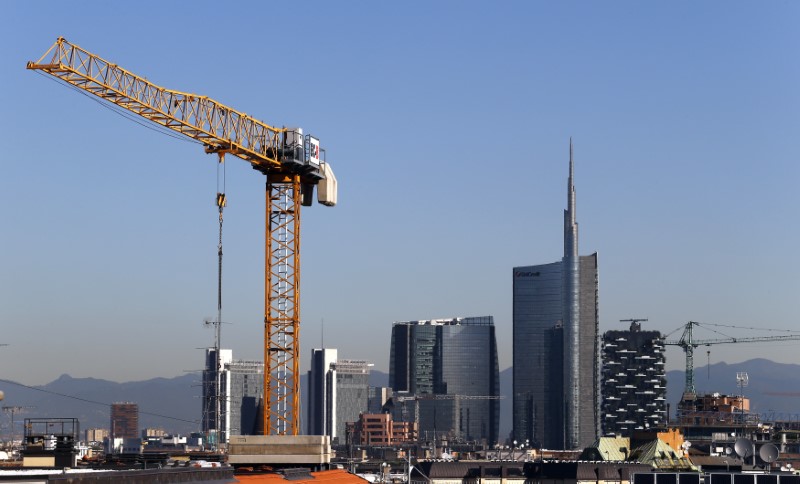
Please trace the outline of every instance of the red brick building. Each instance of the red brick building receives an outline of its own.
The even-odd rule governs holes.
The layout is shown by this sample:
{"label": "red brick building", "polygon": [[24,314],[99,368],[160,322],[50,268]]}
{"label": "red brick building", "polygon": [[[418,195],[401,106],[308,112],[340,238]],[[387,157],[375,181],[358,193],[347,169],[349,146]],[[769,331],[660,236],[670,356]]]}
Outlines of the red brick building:
{"label": "red brick building", "polygon": [[382,413],[380,414],[361,414],[358,421],[348,426],[352,428],[353,443],[360,445],[379,446],[386,446],[410,442],[415,442],[417,438],[417,431],[415,423],[407,422],[393,421],[391,415]]}

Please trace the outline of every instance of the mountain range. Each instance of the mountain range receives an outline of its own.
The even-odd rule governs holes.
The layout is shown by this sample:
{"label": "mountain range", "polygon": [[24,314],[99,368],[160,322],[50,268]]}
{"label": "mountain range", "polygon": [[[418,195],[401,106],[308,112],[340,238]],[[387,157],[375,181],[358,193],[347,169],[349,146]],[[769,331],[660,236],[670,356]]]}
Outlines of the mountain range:
{"label": "mountain range", "polygon": [[[0,389],[6,394],[2,405],[7,408],[0,423],[0,439],[7,439],[10,433],[11,407],[29,407],[14,411],[15,434],[20,435],[24,418],[77,418],[82,429],[97,427],[106,428],[109,424],[109,404],[117,402],[134,402],[139,404],[140,414],[139,428],[162,428],[173,433],[187,434],[200,429],[202,388],[199,374],[189,374],[182,376],[121,383],[91,378],[74,378],[66,374],[45,385],[32,387],[0,379]],[[729,364],[723,362],[695,368],[695,385],[698,393],[743,394],[751,400],[751,412],[773,414],[777,417],[800,414],[800,365],[776,363],[766,359],[754,359],[739,363]],[[501,402],[500,440],[509,435],[512,423],[512,367],[500,372],[500,393],[505,397]],[[667,371],[667,400],[671,405],[673,414],[684,388],[684,372],[679,370]],[[388,374],[374,369],[369,377],[372,386],[388,386]],[[748,372],[750,385],[739,389],[736,377],[737,372]],[[301,389],[306,387],[306,374],[301,375]]]}

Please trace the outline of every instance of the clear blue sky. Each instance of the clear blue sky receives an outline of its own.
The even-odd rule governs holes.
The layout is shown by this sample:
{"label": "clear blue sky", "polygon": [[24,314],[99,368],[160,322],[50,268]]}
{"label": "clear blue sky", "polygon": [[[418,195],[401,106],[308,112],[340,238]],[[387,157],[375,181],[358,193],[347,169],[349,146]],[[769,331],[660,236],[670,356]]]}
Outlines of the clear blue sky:
{"label": "clear blue sky", "polygon": [[[214,334],[201,325],[216,309],[216,160],[198,148],[143,128],[25,67],[26,61],[38,59],[59,35],[165,87],[207,95],[274,125],[299,126],[320,138],[340,182],[339,207],[305,209],[302,222],[302,364],[305,369],[311,347],[319,347],[324,318],[326,346],[337,347],[342,357],[367,359],[386,371],[392,321],[492,314],[498,328],[502,369],[511,364],[512,266],[551,262],[561,258],[569,136],[574,137],[581,254],[599,251],[601,331],[622,328],[619,318],[647,317],[646,327],[669,332],[689,320],[765,328],[798,329],[800,218],[800,64],[798,60],[800,3],[739,1],[697,2],[256,2],[3,2],[0,47],[0,131],[3,135],[0,258],[1,343],[3,377],[40,385],[64,373],[123,381],[175,375],[202,367],[202,347],[210,345]],[[228,163],[224,289],[224,343],[238,358],[261,359],[263,306],[263,178],[234,157]],[[798,343],[712,347],[712,361],[740,361],[757,356],[795,363]],[[670,351],[669,368],[682,367],[682,353]]]}

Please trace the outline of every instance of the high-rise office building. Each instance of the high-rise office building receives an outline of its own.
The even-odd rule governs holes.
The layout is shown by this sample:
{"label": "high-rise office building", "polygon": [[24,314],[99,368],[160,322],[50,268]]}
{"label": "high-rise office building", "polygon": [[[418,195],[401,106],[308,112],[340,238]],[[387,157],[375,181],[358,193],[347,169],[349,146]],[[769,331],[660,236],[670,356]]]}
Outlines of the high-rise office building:
{"label": "high-rise office building", "polygon": [[[233,360],[231,349],[220,349],[220,371],[215,370],[217,363],[216,350],[210,347],[206,352],[206,368],[203,373],[203,430],[215,442],[215,436],[219,434],[219,442],[228,442],[231,435],[252,435],[256,433],[258,413],[257,409],[263,394],[263,363],[259,361]],[[219,411],[219,430],[217,426],[216,411]]]}
{"label": "high-rise office building", "polygon": [[207,436],[209,442],[215,444],[226,442],[225,411],[226,403],[223,367],[232,361],[232,349],[220,349],[218,358],[216,348],[207,348],[205,356],[205,368],[203,372],[202,399],[202,430]]}
{"label": "high-rise office building", "polygon": [[666,422],[666,389],[664,339],[659,331],[642,331],[640,322],[633,320],[628,331],[615,330],[604,333],[602,339],[603,364],[602,369],[602,403],[601,410],[603,435],[614,434],[625,437],[630,437],[634,431],[657,427]]}
{"label": "high-rise office building", "polygon": [[434,436],[466,441],[497,443],[499,427],[499,372],[494,322],[492,316],[478,317],[399,322],[393,324],[390,354],[390,384],[395,402],[396,420],[418,421],[419,437],[424,440],[432,440]]}
{"label": "high-rise office building", "polygon": [[369,375],[371,364],[363,360],[354,360],[338,359],[337,349],[312,349],[311,369],[309,372],[308,431],[310,435],[328,435],[334,443],[346,443],[347,435],[347,423],[356,422],[361,414],[368,410],[369,394]]}
{"label": "high-rise office building", "polygon": [[263,375],[264,367],[263,362],[251,360],[233,360],[225,366],[223,374],[223,385],[225,396],[224,428],[227,432],[226,437],[237,435],[253,435],[258,433],[257,425],[258,419],[258,406],[263,394]]}
{"label": "high-rise office building", "polygon": [[599,350],[597,254],[579,257],[572,145],[570,140],[570,153],[567,208],[564,212],[564,255],[561,261],[547,264],[515,267],[513,273],[513,427],[515,440],[553,449],[579,449],[591,444],[599,434]]}
{"label": "high-rise office building", "polygon": [[363,360],[348,360],[338,359],[332,366],[331,376],[336,385],[329,385],[329,389],[333,394],[330,399],[335,401],[335,413],[333,417],[333,431],[330,435],[337,443],[346,443],[346,424],[358,421],[361,414],[367,411],[369,398],[369,375],[371,364]]}
{"label": "high-rise office building", "polygon": [[312,349],[311,365],[308,374],[308,403],[307,434],[312,435],[330,435],[330,430],[326,423],[331,421],[331,415],[335,410],[333,403],[329,401],[331,393],[328,388],[329,384],[329,374],[331,367],[338,357],[336,349],[328,348]]}
{"label": "high-rise office building", "polygon": [[369,391],[368,413],[373,414],[377,414],[384,413],[384,405],[391,400],[393,394],[391,387],[376,387],[370,386]]}
{"label": "high-rise office building", "polygon": [[111,404],[110,421],[110,439],[129,438],[134,439],[139,437],[138,419],[139,415],[138,404],[126,402]]}

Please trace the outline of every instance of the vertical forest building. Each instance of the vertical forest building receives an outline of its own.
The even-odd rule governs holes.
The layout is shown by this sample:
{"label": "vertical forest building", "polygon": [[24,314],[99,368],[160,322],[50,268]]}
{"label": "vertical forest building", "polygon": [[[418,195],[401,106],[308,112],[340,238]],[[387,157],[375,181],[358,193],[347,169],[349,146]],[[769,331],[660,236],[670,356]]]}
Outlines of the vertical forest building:
{"label": "vertical forest building", "polygon": [[602,371],[602,427],[604,435],[616,434],[617,436],[630,437],[635,430],[644,430],[657,427],[666,423],[666,388],[664,338],[659,331],[641,331],[641,324],[637,320],[633,320],[628,331],[615,330],[604,333],[602,340],[603,366]]}

